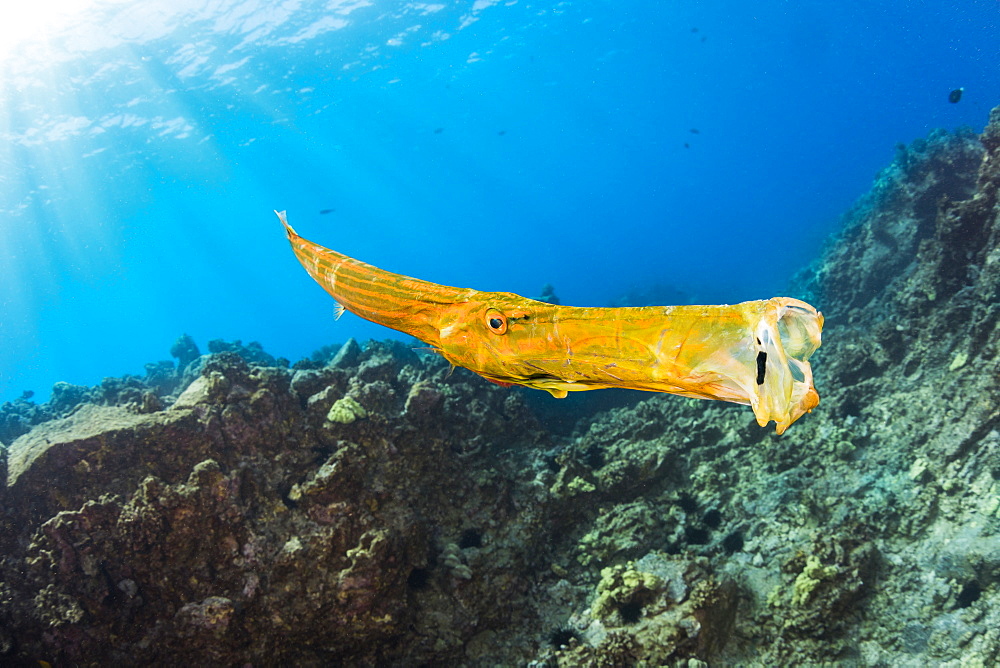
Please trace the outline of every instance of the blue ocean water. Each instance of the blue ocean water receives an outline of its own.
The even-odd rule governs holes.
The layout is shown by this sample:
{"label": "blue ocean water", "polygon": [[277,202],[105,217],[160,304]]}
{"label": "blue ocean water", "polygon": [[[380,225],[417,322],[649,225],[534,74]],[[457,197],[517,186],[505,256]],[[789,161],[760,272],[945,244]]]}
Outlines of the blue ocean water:
{"label": "blue ocean water", "polygon": [[[565,305],[604,305],[637,286],[670,285],[699,302],[733,302],[783,294],[793,273],[815,257],[850,205],[892,159],[896,147],[936,128],[983,127],[990,107],[1000,102],[1000,4],[984,0],[951,5],[911,1],[863,2],[532,2],[504,0],[461,2],[202,0],[76,1],[71,10],[36,2],[24,10],[0,9],[0,140],[0,402],[30,390],[43,400],[55,381],[94,385],[105,376],[143,373],[143,363],[166,358],[171,343],[185,331],[203,348],[213,338],[260,341],[270,353],[295,359],[331,342],[395,334],[348,314],[335,323],[332,302],[295,261],[272,209],[287,209],[290,222],[309,239],[389,270],[445,284],[536,296],[550,282]],[[958,104],[947,95],[963,87]]]}

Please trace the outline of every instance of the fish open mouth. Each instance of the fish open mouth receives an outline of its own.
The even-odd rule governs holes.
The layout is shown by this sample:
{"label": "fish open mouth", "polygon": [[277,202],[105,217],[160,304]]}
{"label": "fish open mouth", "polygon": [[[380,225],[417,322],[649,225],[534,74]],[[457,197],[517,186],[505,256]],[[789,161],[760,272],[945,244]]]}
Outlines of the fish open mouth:
{"label": "fish open mouth", "polygon": [[819,397],[814,387],[812,372],[808,360],[821,344],[821,332],[824,319],[821,313],[806,303],[788,298],[782,298],[775,313],[765,315],[757,325],[755,333],[755,386],[750,393],[750,404],[761,427],[773,419],[777,424],[777,433],[781,433],[799,417],[818,405]]}

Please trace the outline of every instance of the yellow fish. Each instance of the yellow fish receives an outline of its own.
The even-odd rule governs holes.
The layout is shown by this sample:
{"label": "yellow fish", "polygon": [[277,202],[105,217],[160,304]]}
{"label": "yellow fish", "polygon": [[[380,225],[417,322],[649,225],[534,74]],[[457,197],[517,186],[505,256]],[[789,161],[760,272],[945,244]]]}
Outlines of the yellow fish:
{"label": "yellow fish", "polygon": [[301,238],[288,223],[284,212],[277,212],[294,252],[306,271],[345,309],[368,320],[413,336],[432,347],[453,365],[464,367],[497,384],[535,387],[562,399],[569,391],[621,388],[671,393],[689,397],[723,400],[751,406],[761,427],[774,419],[778,434],[819,403],[808,359],[820,345],[823,315],[804,301],[785,297],[718,306],[658,306],[619,308],[576,307],[548,304],[505,292],[488,292],[445,286],[382,270]]}

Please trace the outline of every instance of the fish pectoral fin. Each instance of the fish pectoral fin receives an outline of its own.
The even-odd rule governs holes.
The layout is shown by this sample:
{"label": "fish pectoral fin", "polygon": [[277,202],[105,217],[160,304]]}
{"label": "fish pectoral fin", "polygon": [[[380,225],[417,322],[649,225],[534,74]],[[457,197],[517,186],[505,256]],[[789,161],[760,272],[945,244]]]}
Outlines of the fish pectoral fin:
{"label": "fish pectoral fin", "polygon": [[334,317],[335,321],[339,320],[342,317],[346,310],[346,307],[339,302],[335,302],[334,311]]}

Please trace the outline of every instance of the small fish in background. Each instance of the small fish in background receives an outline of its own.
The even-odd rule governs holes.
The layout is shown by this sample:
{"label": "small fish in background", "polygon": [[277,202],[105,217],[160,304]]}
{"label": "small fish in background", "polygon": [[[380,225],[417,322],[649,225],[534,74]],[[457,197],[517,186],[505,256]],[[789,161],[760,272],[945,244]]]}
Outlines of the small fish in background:
{"label": "small fish in background", "polygon": [[691,128],[689,131],[690,133],[695,134],[700,134],[700,133],[699,129],[695,128]]}
{"label": "small fish in background", "polygon": [[506,130],[501,130],[497,132],[499,136],[503,136],[506,134]]}
{"label": "small fish in background", "polygon": [[324,215],[332,213],[336,211],[336,209],[330,208],[326,209],[321,209],[318,214]]}
{"label": "small fish in background", "polygon": [[443,127],[439,127],[433,130],[434,134],[440,134],[443,132],[444,128]]}
{"label": "small fish in background", "polygon": [[538,301],[560,306],[561,302],[555,293],[554,288],[551,284],[545,284],[542,288]]}
{"label": "small fish in background", "polygon": [[684,144],[684,148],[688,149],[690,148],[690,144],[686,142]]}
{"label": "small fish in background", "polygon": [[961,99],[964,91],[964,87],[963,87],[952,90],[948,96],[948,101],[951,103],[958,103]]}

